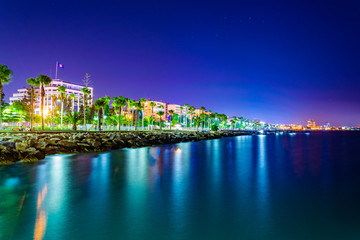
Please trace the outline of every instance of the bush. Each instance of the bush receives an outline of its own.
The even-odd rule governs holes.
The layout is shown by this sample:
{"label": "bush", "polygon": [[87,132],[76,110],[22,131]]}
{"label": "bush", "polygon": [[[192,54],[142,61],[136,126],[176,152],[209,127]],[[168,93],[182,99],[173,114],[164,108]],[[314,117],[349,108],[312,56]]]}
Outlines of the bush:
{"label": "bush", "polygon": [[212,131],[218,131],[219,129],[218,125],[212,125],[211,128]]}

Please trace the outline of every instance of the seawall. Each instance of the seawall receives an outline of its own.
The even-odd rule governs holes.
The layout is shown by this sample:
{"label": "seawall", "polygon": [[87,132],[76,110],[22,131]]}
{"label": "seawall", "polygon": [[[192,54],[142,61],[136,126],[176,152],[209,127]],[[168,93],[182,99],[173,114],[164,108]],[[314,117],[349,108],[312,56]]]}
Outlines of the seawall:
{"label": "seawall", "polygon": [[257,133],[253,131],[230,131],[208,132],[178,131],[124,131],[120,132],[113,131],[109,132],[19,132],[14,133],[8,132],[4,132],[0,133],[0,165],[15,163],[19,161],[26,162],[34,162],[45,158],[46,155],[61,153],[103,152],[123,148],[132,148],[157,145],[213,139],[225,137],[230,137],[242,135],[251,135]]}

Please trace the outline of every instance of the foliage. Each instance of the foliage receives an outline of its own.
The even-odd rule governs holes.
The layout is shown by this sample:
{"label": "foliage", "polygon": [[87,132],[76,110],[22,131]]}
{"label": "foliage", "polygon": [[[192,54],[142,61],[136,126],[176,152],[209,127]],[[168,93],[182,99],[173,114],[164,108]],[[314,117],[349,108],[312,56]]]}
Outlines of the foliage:
{"label": "foliage", "polygon": [[77,130],[77,125],[81,119],[82,117],[81,113],[75,111],[75,112],[71,113],[73,112],[68,112],[66,116],[68,122],[69,121],[72,125],[72,130],[75,131]]}
{"label": "foliage", "polygon": [[219,130],[219,126],[217,125],[212,125],[211,128],[212,131],[218,131]]}

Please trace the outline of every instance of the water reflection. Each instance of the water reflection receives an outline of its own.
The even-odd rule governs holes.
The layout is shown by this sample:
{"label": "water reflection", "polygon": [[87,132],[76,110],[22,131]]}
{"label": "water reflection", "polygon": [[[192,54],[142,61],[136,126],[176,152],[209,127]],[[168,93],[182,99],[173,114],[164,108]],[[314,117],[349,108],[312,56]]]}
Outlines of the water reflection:
{"label": "water reflection", "polygon": [[[342,221],[359,222],[360,211],[356,204],[360,199],[360,178],[358,174],[360,167],[357,160],[358,150],[354,139],[348,140],[346,145],[330,137],[324,140],[322,136],[298,134],[294,136],[244,136],[206,141],[135,149],[126,149],[101,154],[55,155],[35,164],[0,167],[0,239],[28,239],[30,235],[35,239],[222,239],[294,239],[292,233],[296,233],[299,239],[307,239],[303,229],[310,231],[315,225],[321,234],[317,235],[317,240],[326,235],[331,240],[330,232],[336,236],[335,228],[328,227],[335,225],[344,230],[343,226],[334,218],[329,217],[329,211],[336,216],[335,208],[351,214],[342,217]],[[346,152],[347,161],[342,161],[341,152]],[[355,234],[360,233],[349,228],[345,229]]]}
{"label": "water reflection", "polygon": [[36,219],[34,231],[34,240],[42,240],[45,234],[47,222],[47,215],[46,211],[44,207],[44,201],[46,197],[47,193],[47,186],[46,184],[38,194],[36,212]]}
{"label": "water reflection", "polygon": [[269,206],[268,205],[268,196],[269,188],[268,183],[267,162],[267,149],[266,140],[267,136],[265,135],[259,135],[258,138],[259,142],[258,153],[258,166],[257,171],[258,177],[257,175],[258,193],[258,201],[259,205],[258,209],[259,209],[258,215],[262,219],[263,223],[261,224],[265,225],[270,224],[267,222],[268,210]]}

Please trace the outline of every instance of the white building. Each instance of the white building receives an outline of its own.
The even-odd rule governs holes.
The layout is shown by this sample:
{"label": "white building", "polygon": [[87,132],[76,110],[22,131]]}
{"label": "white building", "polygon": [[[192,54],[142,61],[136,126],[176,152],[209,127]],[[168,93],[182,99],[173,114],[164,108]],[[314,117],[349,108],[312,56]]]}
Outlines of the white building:
{"label": "white building", "polygon": [[182,111],[181,109],[179,108],[183,106],[176,104],[168,104],[167,107],[168,112],[169,110],[173,110],[175,114],[178,114],[179,116],[187,114],[186,113],[185,109],[184,107]]}
{"label": "white building", "polygon": [[[66,95],[75,94],[75,98],[72,99],[72,107],[77,112],[82,104],[83,94],[81,90],[86,86],[82,85],[68,82],[58,79],[53,79],[49,85],[44,87],[45,91],[44,106],[44,112],[48,112],[52,110],[52,96],[56,95],[60,95],[60,92],[57,90],[59,86],[66,86]],[[16,101],[20,101],[28,94],[26,89],[18,89],[18,92],[13,94],[13,96],[9,98],[11,104]],[[36,87],[35,91],[35,95],[37,95],[35,102],[35,114],[40,114],[40,89]],[[92,86],[87,88],[92,92],[88,97],[88,104],[91,105],[93,101],[93,90]]]}

